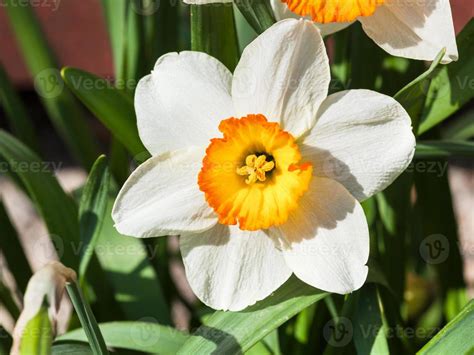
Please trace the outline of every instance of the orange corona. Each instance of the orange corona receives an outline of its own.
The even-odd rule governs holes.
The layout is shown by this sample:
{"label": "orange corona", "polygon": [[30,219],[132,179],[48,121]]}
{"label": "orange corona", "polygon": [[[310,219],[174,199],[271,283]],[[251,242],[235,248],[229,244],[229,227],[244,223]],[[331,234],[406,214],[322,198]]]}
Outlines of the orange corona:
{"label": "orange corona", "polygon": [[301,16],[307,16],[311,17],[313,21],[320,23],[347,22],[353,21],[360,16],[369,16],[373,14],[378,6],[382,5],[386,0],[281,0],[286,3],[291,11]]}
{"label": "orange corona", "polygon": [[242,230],[259,230],[282,224],[287,221],[290,212],[296,208],[298,200],[308,188],[312,173],[312,166],[308,163],[300,164],[301,156],[297,143],[291,134],[281,129],[278,123],[268,122],[263,115],[249,115],[240,119],[230,118],[222,121],[219,126],[224,138],[213,138],[206,152],[198,179],[199,188],[205,193],[206,201],[217,213],[220,223],[230,225],[238,224]]}

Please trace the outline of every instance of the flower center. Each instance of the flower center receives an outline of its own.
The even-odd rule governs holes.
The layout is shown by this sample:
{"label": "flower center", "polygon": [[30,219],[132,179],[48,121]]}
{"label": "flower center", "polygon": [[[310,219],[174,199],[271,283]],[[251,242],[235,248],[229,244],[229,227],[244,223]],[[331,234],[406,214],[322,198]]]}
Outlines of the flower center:
{"label": "flower center", "polygon": [[378,6],[382,5],[386,0],[281,0],[286,3],[291,11],[301,16],[310,16],[313,21],[320,23],[343,22],[349,22],[353,21],[360,16],[369,16],[373,14]]}
{"label": "flower center", "polygon": [[258,156],[254,154],[246,156],[245,165],[237,169],[237,174],[243,176],[248,176],[246,180],[245,179],[246,184],[252,184],[258,181],[262,182],[266,181],[266,173],[270,172],[274,169],[275,165],[274,161],[267,161],[267,156],[263,154]]}
{"label": "flower center", "polygon": [[240,119],[230,118],[222,121],[219,126],[219,130],[223,133],[223,138],[212,139],[204,157],[201,171],[198,178],[199,187],[204,193],[208,203],[218,215],[220,223],[231,225],[239,224],[240,229],[251,230],[265,229],[286,222],[290,212],[296,208],[299,199],[307,189],[312,176],[312,166],[308,163],[300,164],[301,155],[297,144],[293,136],[287,132],[282,130],[278,123],[268,122],[263,115],[249,115]]}

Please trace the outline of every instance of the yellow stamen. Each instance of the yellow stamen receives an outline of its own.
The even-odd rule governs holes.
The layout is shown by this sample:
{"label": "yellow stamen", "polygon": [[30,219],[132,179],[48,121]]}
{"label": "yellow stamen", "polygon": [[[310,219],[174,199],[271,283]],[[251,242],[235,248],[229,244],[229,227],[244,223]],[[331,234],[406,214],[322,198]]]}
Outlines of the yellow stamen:
{"label": "yellow stamen", "polygon": [[245,160],[246,165],[239,168],[236,171],[238,175],[244,176],[248,175],[248,178],[245,180],[246,184],[252,184],[258,181],[262,182],[266,181],[266,173],[270,172],[274,169],[275,165],[273,161],[266,162],[266,156],[262,154],[258,157],[254,154],[247,156]]}

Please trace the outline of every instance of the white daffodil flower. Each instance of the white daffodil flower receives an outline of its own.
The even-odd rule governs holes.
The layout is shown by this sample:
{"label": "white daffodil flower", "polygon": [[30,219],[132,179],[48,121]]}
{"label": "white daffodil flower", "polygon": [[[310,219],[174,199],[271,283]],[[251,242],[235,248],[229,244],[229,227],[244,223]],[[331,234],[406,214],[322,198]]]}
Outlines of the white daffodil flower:
{"label": "white daffodil flower", "polygon": [[67,282],[76,282],[76,273],[71,269],[58,262],[54,261],[46,265],[35,273],[28,282],[24,297],[24,307],[16,323],[13,334],[13,343],[11,351],[12,355],[21,353],[20,345],[24,330],[30,320],[32,320],[38,313],[46,299],[48,306],[48,314],[53,330],[56,331],[56,319],[60,304],[65,288]]}
{"label": "white daffodil flower", "polygon": [[308,284],[323,290],[343,294],[359,289],[367,278],[369,249],[369,231],[360,201],[385,188],[409,165],[414,153],[415,142],[408,114],[393,98],[366,90],[345,91],[327,96],[330,74],[327,54],[319,31],[310,21],[289,19],[277,23],[261,35],[246,48],[233,76],[217,59],[200,52],[169,53],[158,60],[152,73],[141,80],[136,90],[135,103],[140,137],[152,156],[131,175],[118,195],[113,211],[115,226],[123,234],[142,238],[180,234],[180,246],[188,280],[196,295],[206,304],[215,309],[238,311],[268,296],[286,281],[292,273]]}
{"label": "white daffodil flower", "polygon": [[413,59],[433,61],[442,48],[446,48],[446,53],[441,62],[445,64],[458,60],[458,53],[452,15],[449,0],[307,0],[270,0],[277,20],[302,16],[312,19],[321,30],[323,36],[342,30],[356,20],[360,21],[364,31],[374,42],[391,55]]}
{"label": "white daffodil flower", "polygon": [[[446,48],[446,53],[441,62],[445,64],[458,60],[458,53],[452,15],[449,0],[288,0],[270,0],[276,19],[298,18],[302,16],[308,19],[312,19],[320,29],[323,36],[342,30],[357,20],[360,21],[365,32],[374,42],[391,55],[413,59],[433,61],[442,48]],[[185,3],[200,5],[212,3],[225,3],[232,2],[232,0],[184,0]]]}

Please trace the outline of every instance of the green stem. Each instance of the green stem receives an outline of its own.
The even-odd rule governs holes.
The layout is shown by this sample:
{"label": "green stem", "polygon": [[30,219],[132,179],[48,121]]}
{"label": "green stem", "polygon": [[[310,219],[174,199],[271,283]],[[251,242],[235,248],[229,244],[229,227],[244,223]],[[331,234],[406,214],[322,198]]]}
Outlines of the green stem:
{"label": "green stem", "polygon": [[76,283],[69,283],[66,287],[71,300],[87,337],[94,354],[109,354],[106,345],[95,318],[88,303],[83,296],[81,291]]}
{"label": "green stem", "polygon": [[239,51],[234,18],[233,7],[229,4],[212,4],[208,5],[191,5],[191,50],[204,52],[216,58],[224,64],[229,70],[233,71],[238,61]]}

